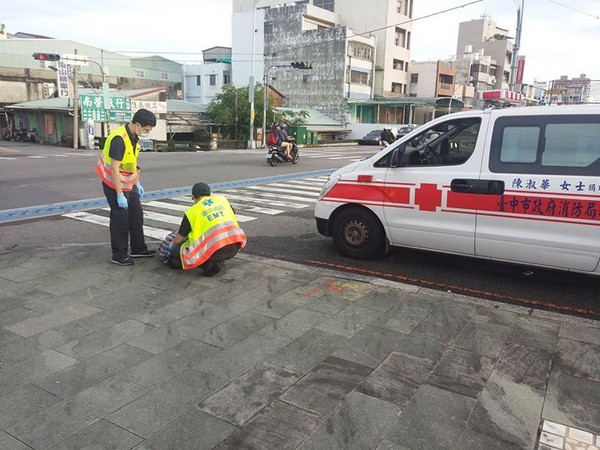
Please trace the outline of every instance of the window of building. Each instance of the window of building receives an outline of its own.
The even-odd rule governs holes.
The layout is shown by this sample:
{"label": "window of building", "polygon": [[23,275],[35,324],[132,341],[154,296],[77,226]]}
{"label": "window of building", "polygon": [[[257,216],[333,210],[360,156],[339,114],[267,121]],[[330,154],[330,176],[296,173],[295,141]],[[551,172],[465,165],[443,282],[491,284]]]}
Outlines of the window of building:
{"label": "window of building", "polygon": [[303,77],[303,83],[305,84],[310,83],[310,82],[312,78],[310,74],[304,74]]}
{"label": "window of building", "polygon": [[201,81],[202,77],[201,75],[197,75],[196,78],[196,84],[197,86],[201,86]]}
{"label": "window of building", "polygon": [[363,43],[351,41],[349,42],[348,55],[356,58],[369,61],[373,61],[373,47],[369,45]]}
{"label": "window of building", "polygon": [[226,85],[231,84],[231,76],[230,72],[224,72],[223,75],[223,84]]}
{"label": "window of building", "polygon": [[265,22],[264,25],[264,34],[267,35],[272,35],[273,33],[273,23],[271,22]]}
{"label": "window of building", "polygon": [[410,82],[413,83],[418,83],[419,75],[418,73],[414,73],[410,75],[412,76],[411,77]]}
{"label": "window of building", "polygon": [[392,86],[391,91],[395,93],[402,93],[403,91],[403,84],[401,83],[392,83]]}
{"label": "window of building", "polygon": [[404,47],[406,36],[406,30],[396,27],[395,32],[395,46],[402,47]]}
{"label": "window of building", "polygon": [[350,80],[352,84],[366,85],[369,86],[370,84],[369,74],[365,72],[363,72],[352,70],[350,76]]}
{"label": "window of building", "polygon": [[317,6],[324,9],[334,12],[335,0],[314,0],[313,2],[314,6]]}
{"label": "window of building", "polygon": [[142,78],[145,78],[145,71],[140,69],[134,69],[134,76]]}
{"label": "window of building", "polygon": [[213,74],[209,75],[209,83],[211,86],[215,86],[217,81],[217,76],[216,74]]}
{"label": "window of building", "polygon": [[169,78],[168,73],[164,72],[161,72],[160,76],[161,78],[161,80],[168,80]]}
{"label": "window of building", "polygon": [[403,5],[403,0],[397,0],[397,3],[396,10],[398,14],[404,14]]}
{"label": "window of building", "polygon": [[407,67],[407,63],[404,61],[396,59],[394,59],[393,62],[393,67],[395,70],[406,71]]}

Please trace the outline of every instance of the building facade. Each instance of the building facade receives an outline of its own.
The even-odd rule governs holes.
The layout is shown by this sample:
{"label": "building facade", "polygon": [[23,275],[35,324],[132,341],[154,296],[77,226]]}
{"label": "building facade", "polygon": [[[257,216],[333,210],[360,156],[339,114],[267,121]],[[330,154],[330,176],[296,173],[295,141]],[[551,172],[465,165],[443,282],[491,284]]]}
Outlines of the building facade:
{"label": "building facade", "polygon": [[221,92],[224,86],[231,84],[231,48],[227,47],[215,47],[203,51],[203,64],[183,65],[184,79],[184,99],[189,102],[199,105],[205,106],[215,99],[216,95]]}

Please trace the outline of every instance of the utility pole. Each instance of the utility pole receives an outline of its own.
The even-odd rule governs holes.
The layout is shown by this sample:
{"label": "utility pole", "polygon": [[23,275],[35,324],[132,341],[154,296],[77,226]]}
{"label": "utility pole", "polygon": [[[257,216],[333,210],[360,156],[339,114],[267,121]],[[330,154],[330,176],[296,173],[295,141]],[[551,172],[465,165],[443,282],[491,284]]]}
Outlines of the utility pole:
{"label": "utility pole", "polygon": [[[74,88],[73,111],[73,148],[78,150],[79,130],[78,114],[79,110],[78,103],[77,70],[78,65],[77,67],[76,63],[73,67],[73,78]],[[74,52],[75,56],[77,53],[77,49],[75,49]]]}
{"label": "utility pole", "polygon": [[514,90],[517,69],[518,59],[518,53],[520,48],[520,44],[522,27],[523,12],[524,6],[524,0],[520,0],[520,4],[517,8],[517,22],[515,39],[515,43],[513,47],[513,51],[509,83],[509,88],[511,91]]}

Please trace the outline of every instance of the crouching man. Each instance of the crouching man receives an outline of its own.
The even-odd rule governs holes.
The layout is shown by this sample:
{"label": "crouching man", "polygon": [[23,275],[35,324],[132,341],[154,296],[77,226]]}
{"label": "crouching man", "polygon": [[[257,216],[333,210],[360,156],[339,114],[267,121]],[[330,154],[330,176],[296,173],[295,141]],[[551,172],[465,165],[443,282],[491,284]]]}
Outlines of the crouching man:
{"label": "crouching man", "polygon": [[186,210],[179,229],[166,237],[161,246],[160,253],[161,260],[174,268],[187,270],[199,267],[203,270],[203,275],[210,277],[220,272],[224,265],[224,261],[232,258],[246,245],[247,239],[245,234],[239,226],[233,210],[226,197],[212,195],[208,185],[200,182],[195,184],[192,189],[193,206]]}

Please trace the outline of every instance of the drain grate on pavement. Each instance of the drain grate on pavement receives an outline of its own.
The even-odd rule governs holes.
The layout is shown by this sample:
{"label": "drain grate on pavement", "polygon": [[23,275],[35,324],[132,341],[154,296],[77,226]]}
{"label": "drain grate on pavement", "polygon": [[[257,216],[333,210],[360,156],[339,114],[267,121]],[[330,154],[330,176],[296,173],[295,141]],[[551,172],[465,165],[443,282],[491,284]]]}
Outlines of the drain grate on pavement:
{"label": "drain grate on pavement", "polygon": [[547,420],[543,420],[541,432],[536,450],[600,450],[600,435],[596,435],[592,433],[572,427],[553,422]]}

